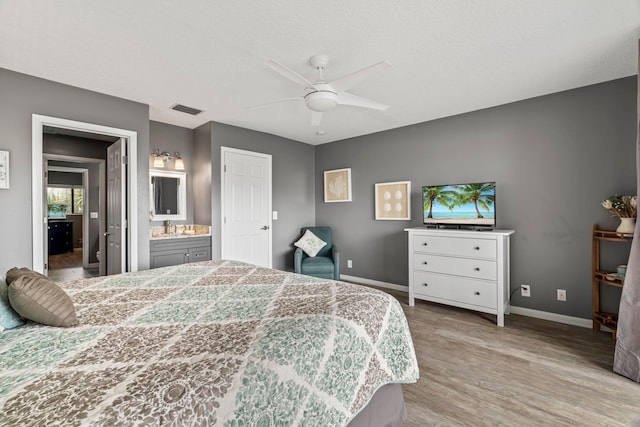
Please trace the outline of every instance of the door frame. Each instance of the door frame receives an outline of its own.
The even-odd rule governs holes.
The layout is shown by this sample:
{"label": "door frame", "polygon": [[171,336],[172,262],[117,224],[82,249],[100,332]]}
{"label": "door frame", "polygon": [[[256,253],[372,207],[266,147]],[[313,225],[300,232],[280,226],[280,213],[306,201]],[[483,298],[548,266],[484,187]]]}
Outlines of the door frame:
{"label": "door frame", "polygon": [[[104,187],[105,179],[105,168],[106,160],[100,159],[72,156],[52,154],[47,153],[43,154],[43,158],[47,163],[49,160],[62,161],[69,163],[90,163],[98,165],[98,177],[99,181],[98,190],[98,216],[99,220],[98,233],[98,250],[105,254],[104,243],[104,237],[103,235],[105,227],[104,222],[105,220],[106,208],[103,197],[105,191]],[[83,235],[88,237],[83,239],[83,268],[99,267],[100,275],[104,275],[104,270],[101,269],[101,262],[93,263],[89,263],[89,252],[88,243],[89,229],[90,211],[86,211],[83,217]],[[88,201],[89,188],[87,175],[86,192]],[[87,208],[86,200],[85,202],[85,208]],[[84,223],[86,221],[86,230]]]}
{"label": "door frame", "polygon": [[44,228],[47,222],[46,216],[44,216],[43,195],[43,139],[44,127],[48,126],[104,135],[108,135],[125,139],[126,153],[128,157],[127,168],[127,182],[124,189],[127,194],[127,260],[126,271],[138,271],[138,235],[137,230],[138,216],[137,209],[138,205],[137,186],[137,132],[113,127],[36,114],[32,114],[32,269],[44,274]]}
{"label": "door frame", "polygon": [[[55,166],[48,166],[48,160],[53,160],[45,154],[44,157],[47,161],[47,172],[52,171],[78,173],[82,175],[83,202],[82,221],[82,233],[83,237],[82,241],[83,261],[83,268],[87,268],[89,263],[88,250],[88,233],[89,225],[87,209],[88,205],[87,201],[89,197],[88,178],[88,170],[87,168]],[[45,258],[49,256],[47,245],[42,248],[46,251]]]}
{"label": "door frame", "polygon": [[268,216],[267,214],[268,222],[268,267],[271,268],[273,263],[272,255],[273,251],[272,247],[273,245],[272,230],[273,226],[272,221],[272,155],[268,154],[221,146],[221,156],[220,160],[221,164],[220,170],[221,176],[220,224],[221,236],[221,258],[225,260],[225,240],[227,237],[225,231],[225,169],[225,153],[234,153],[258,157],[265,159],[268,163],[268,200],[267,204]]}

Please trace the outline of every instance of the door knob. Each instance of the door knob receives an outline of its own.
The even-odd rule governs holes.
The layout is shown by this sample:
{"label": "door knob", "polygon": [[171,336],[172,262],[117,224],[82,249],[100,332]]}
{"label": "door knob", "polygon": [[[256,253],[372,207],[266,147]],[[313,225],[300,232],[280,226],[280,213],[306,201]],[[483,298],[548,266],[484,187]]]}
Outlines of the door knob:
{"label": "door knob", "polygon": [[268,230],[269,228],[270,227],[266,225],[261,228],[263,230]]}
{"label": "door knob", "polygon": [[111,233],[110,232],[106,232],[103,234],[104,237],[108,237]]}

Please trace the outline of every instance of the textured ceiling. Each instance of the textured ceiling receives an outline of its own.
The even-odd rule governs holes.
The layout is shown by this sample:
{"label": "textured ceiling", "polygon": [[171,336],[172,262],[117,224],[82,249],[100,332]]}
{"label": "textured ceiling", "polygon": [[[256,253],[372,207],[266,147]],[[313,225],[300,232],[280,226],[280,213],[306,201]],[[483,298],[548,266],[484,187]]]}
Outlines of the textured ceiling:
{"label": "textured ceiling", "polygon": [[[396,0],[311,1],[307,0],[180,1],[138,0],[0,0],[0,67],[150,105],[150,119],[191,128],[214,121],[270,133],[314,145],[390,129],[637,74],[637,43],[640,35],[640,0]],[[328,81],[385,59],[394,66],[369,78],[348,92],[390,105],[385,112],[342,106],[325,113],[320,128],[311,127],[310,114],[302,102],[279,103],[251,109],[246,106],[302,95],[301,89],[264,64],[272,58],[312,80],[316,74],[307,61],[316,52],[331,56],[325,75]],[[175,102],[205,110],[201,115],[191,116],[169,109]]]}

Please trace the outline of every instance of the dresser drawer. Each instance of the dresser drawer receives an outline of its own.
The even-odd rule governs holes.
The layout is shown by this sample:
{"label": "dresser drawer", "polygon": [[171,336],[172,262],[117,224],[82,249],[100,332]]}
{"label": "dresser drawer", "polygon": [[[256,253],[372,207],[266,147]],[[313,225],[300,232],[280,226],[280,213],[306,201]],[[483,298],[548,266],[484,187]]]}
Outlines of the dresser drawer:
{"label": "dresser drawer", "polygon": [[489,260],[451,257],[417,253],[413,255],[413,269],[430,272],[469,277],[478,279],[493,280],[497,280],[497,262]]}
{"label": "dresser drawer", "polygon": [[456,237],[449,237],[422,235],[416,235],[413,239],[413,251],[416,252],[437,254],[489,259],[496,259],[497,255],[497,244],[495,239],[472,238]]}
{"label": "dresser drawer", "polygon": [[497,309],[497,286],[495,282],[491,282],[464,277],[444,275],[435,273],[415,271],[413,279],[414,281],[414,293],[416,298],[433,298],[447,300],[456,303],[462,303],[492,309]]}

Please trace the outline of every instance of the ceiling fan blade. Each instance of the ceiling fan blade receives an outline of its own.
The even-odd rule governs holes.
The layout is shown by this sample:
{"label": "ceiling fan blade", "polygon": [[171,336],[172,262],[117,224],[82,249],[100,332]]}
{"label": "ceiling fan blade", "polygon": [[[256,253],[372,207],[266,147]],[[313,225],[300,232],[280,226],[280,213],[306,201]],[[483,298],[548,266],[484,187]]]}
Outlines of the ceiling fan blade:
{"label": "ceiling fan blade", "polygon": [[385,60],[373,65],[364,68],[360,70],[344,76],[328,83],[330,86],[339,91],[343,91],[355,86],[360,83],[369,76],[375,73],[391,67],[391,63]]}
{"label": "ceiling fan blade", "polygon": [[272,101],[264,103],[252,105],[247,106],[248,109],[257,108],[265,106],[276,103],[287,102],[299,100],[304,100],[304,98],[300,97],[297,97],[293,98],[287,98],[279,99]]}
{"label": "ceiling fan blade", "polygon": [[268,60],[264,63],[275,71],[292,81],[303,87],[311,87],[317,89],[314,84],[296,72],[292,70],[284,65],[277,62],[273,60]]}
{"label": "ceiling fan blade", "polygon": [[311,125],[314,127],[320,126],[321,121],[322,119],[323,113],[321,112],[312,111],[311,121]]}
{"label": "ceiling fan blade", "polygon": [[362,97],[358,96],[345,92],[340,92],[337,96],[337,104],[342,105],[347,105],[360,107],[378,110],[383,111],[387,110],[390,106]]}

